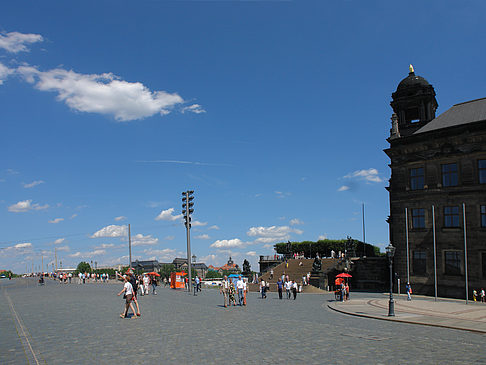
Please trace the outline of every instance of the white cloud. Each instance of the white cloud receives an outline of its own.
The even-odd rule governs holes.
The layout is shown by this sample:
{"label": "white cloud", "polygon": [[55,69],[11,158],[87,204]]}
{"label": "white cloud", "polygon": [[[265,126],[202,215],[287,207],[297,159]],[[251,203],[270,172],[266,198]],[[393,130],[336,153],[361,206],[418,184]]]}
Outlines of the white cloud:
{"label": "white cloud", "polygon": [[113,116],[118,121],[129,121],[141,119],[157,114],[166,115],[178,104],[182,104],[184,100],[176,93],[171,94],[164,91],[151,91],[140,82],[127,82],[110,73],[96,74],[82,74],[58,68],[44,72],[30,66],[21,66],[16,70],[28,82],[34,85],[38,90],[45,91],[57,92],[57,99],[64,102],[75,111],[96,113]]}
{"label": "white cloud", "polygon": [[123,225],[120,226],[116,225],[109,225],[99,230],[92,235],[91,238],[110,237],[123,237],[127,236],[127,226]]}
{"label": "white cloud", "polygon": [[25,44],[29,44],[43,41],[43,37],[38,34],[25,34],[17,32],[6,33],[0,34],[0,48],[5,50],[11,53],[16,53],[24,51],[24,52],[29,51]]}
{"label": "white cloud", "polygon": [[152,249],[148,248],[150,249],[146,249],[142,252],[144,252],[145,256],[150,256],[150,259],[157,259],[163,261],[168,261],[172,260],[177,253],[177,250],[168,248],[164,249]]}
{"label": "white cloud", "polygon": [[290,221],[290,225],[300,225],[304,224],[304,222],[297,218],[292,219]]}
{"label": "white cloud", "polygon": [[327,235],[323,234],[325,235],[320,235],[318,236],[318,240],[326,240],[327,239]]}
{"label": "white cloud", "polygon": [[246,254],[246,255],[254,257],[254,256],[258,256],[257,255],[256,251],[248,251]]}
{"label": "white cloud", "polygon": [[47,221],[50,222],[48,223],[55,224],[59,223],[64,220],[64,218],[56,218],[52,220]]}
{"label": "white cloud", "polygon": [[197,114],[204,113],[207,111],[203,109],[201,105],[197,104],[192,104],[181,109],[182,114],[183,113],[188,112],[196,113]]}
{"label": "white cloud", "polygon": [[215,225],[212,226],[207,229],[218,230],[221,228],[219,226]]}
{"label": "white cloud", "polygon": [[63,246],[57,247],[58,252],[59,251],[70,251],[70,247],[66,245],[67,246]]}
{"label": "white cloud", "polygon": [[48,204],[42,205],[40,205],[36,203],[32,204],[32,200],[26,200],[24,201],[20,201],[8,207],[8,211],[16,213],[22,212],[26,212],[32,210],[41,210],[46,209],[50,206]]}
{"label": "white cloud", "polygon": [[89,258],[96,256],[100,256],[106,254],[106,251],[102,249],[95,249],[95,250],[88,252],[83,252],[85,253],[79,252],[79,251],[73,254],[70,254],[69,257],[74,258],[78,257]]}
{"label": "white cloud", "polygon": [[287,197],[292,195],[290,194],[292,193],[288,192],[275,191],[275,193],[277,196],[277,198],[285,198]]}
{"label": "white cloud", "polygon": [[169,240],[174,240],[175,238],[175,236],[170,235],[168,236],[167,236],[163,239],[168,240],[171,241]]}
{"label": "white cloud", "polygon": [[174,213],[174,208],[169,208],[169,209],[161,211],[161,212],[155,219],[155,220],[159,220],[174,221],[184,218],[182,214],[176,215],[172,215],[173,211]]}
{"label": "white cloud", "polygon": [[65,240],[65,238],[61,238],[57,239],[52,243],[56,244],[60,244],[64,242]]}
{"label": "white cloud", "polygon": [[79,214],[74,214],[69,218],[72,219],[73,219],[77,217],[78,215]]}
{"label": "white cloud", "polygon": [[258,237],[255,241],[257,243],[270,243],[280,241],[285,241],[290,239],[290,233],[302,234],[304,231],[286,226],[271,226],[269,227],[251,227],[247,233],[248,236],[253,237]]}
{"label": "white cloud", "polygon": [[73,253],[75,254],[70,254],[69,257],[76,258],[76,257],[80,257],[82,256],[81,252],[77,251],[79,252]]}
{"label": "white cloud", "polygon": [[126,220],[126,217],[124,216],[117,216],[119,217],[115,217],[114,220],[117,221],[121,221]]}
{"label": "white cloud", "polygon": [[210,239],[210,236],[207,234],[202,234],[197,236],[196,236],[193,238],[200,239]]}
{"label": "white cloud", "polygon": [[349,190],[351,188],[348,186],[344,185],[342,186],[337,190],[340,192]]}
{"label": "white cloud", "polygon": [[32,248],[32,244],[30,243],[20,243],[15,245],[12,247],[18,249],[21,248]]}
{"label": "white cloud", "polygon": [[344,176],[344,178],[356,178],[363,179],[368,182],[382,182],[383,180],[379,177],[377,169],[373,168],[366,169],[364,169],[355,171],[349,174]]}
{"label": "white cloud", "polygon": [[137,234],[131,237],[132,246],[150,245],[154,245],[158,243],[158,238],[147,235],[145,236],[141,234]]}
{"label": "white cloud", "polygon": [[44,181],[42,180],[37,180],[35,181],[34,181],[30,183],[23,183],[24,188],[31,188],[44,183]]}
{"label": "white cloud", "polygon": [[191,222],[191,224],[193,227],[204,226],[205,226],[209,223],[205,222],[201,222],[196,220],[196,221]]}
{"label": "white cloud", "polygon": [[210,247],[217,248],[228,248],[243,247],[247,245],[249,243],[246,243],[237,238],[233,239],[227,240],[218,240],[211,244]]}
{"label": "white cloud", "polygon": [[111,243],[104,243],[96,247],[94,248],[96,249],[102,249],[111,248],[115,247],[115,244]]}
{"label": "white cloud", "polygon": [[11,69],[4,65],[5,64],[0,63],[0,85],[2,85],[5,79],[6,81],[7,77],[15,72],[15,70]]}
{"label": "white cloud", "polygon": [[264,243],[263,248],[272,248],[273,250],[274,246],[273,244],[265,244]]}

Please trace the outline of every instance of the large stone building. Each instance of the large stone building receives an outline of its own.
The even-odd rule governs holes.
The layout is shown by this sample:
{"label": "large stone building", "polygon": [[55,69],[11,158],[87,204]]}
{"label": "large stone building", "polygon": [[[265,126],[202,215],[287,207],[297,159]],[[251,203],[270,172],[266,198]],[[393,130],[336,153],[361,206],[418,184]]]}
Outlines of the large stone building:
{"label": "large stone building", "polygon": [[[437,102],[434,88],[422,77],[416,75],[411,66],[409,75],[401,81],[392,96],[392,128],[388,141],[390,145],[385,151],[391,161],[391,177],[389,185],[390,208],[389,225],[391,243],[396,246],[395,269],[404,284],[409,276],[414,293],[434,295],[437,282],[437,296],[465,298],[466,265],[469,284],[469,298],[473,289],[486,288],[486,98],[459,103],[436,117]],[[465,254],[467,249],[467,262]]]}

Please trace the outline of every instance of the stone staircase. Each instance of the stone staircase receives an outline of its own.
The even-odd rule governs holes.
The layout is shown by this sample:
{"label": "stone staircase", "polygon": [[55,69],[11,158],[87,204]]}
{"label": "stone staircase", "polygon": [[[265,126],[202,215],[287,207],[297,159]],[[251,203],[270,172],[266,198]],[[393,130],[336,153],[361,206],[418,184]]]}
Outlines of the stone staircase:
{"label": "stone staircase", "polygon": [[[302,277],[311,272],[314,259],[289,259],[287,263],[283,262],[275,267],[273,269],[273,278],[270,280],[270,270],[261,276],[265,281],[270,283],[270,292],[277,292],[277,279],[283,275],[288,275],[291,280],[300,283],[302,282]],[[324,272],[336,266],[338,262],[338,259],[321,259],[322,267],[322,271]],[[249,290],[253,292],[259,292],[259,283],[257,284],[249,284]],[[309,285],[303,287],[303,292],[316,292],[312,289],[318,289]]]}

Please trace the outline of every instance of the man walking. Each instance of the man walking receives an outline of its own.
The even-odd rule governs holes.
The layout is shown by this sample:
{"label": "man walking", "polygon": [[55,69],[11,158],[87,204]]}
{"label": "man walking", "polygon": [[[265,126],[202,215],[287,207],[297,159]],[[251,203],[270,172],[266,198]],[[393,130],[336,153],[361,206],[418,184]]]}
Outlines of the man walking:
{"label": "man walking", "polygon": [[227,276],[225,275],[221,283],[220,290],[220,294],[223,294],[224,302],[224,306],[226,309],[228,302],[229,286],[229,282]]}
{"label": "man walking", "polygon": [[236,283],[236,287],[238,292],[239,305],[242,306],[244,297],[243,293],[244,287],[244,283],[240,274]]}
{"label": "man walking", "polygon": [[412,300],[411,296],[412,292],[412,290],[411,286],[409,282],[407,282],[406,286],[405,286],[407,294],[407,300],[410,301]]}
{"label": "man walking", "polygon": [[277,287],[278,291],[279,299],[282,299],[283,283],[280,277],[277,282]]}

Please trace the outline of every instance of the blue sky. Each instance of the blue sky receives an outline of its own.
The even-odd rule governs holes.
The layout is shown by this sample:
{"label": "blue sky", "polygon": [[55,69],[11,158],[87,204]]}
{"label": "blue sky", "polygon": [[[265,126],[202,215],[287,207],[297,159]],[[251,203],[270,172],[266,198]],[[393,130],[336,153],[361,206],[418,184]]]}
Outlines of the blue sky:
{"label": "blue sky", "polygon": [[182,190],[195,190],[192,238],[193,253],[206,264],[223,265],[230,254],[240,266],[246,257],[257,271],[257,255],[272,253],[272,245],[278,241],[353,237],[362,239],[361,204],[366,208],[366,241],[381,247],[388,245],[388,196],[385,187],[390,174],[385,153],[392,111],[389,103],[399,81],[407,76],[409,63],[435,87],[440,113],[459,102],[484,97],[485,22],[486,4],[482,1],[204,1],[158,1],[128,2],[5,2],[0,5],[0,106],[1,110],[0,159],[0,267],[21,272],[52,260],[55,247],[64,267],[75,267],[81,260],[97,262],[99,266],[128,263],[127,223],[131,225],[134,258],[167,261],[186,254],[185,229],[180,218]]}

